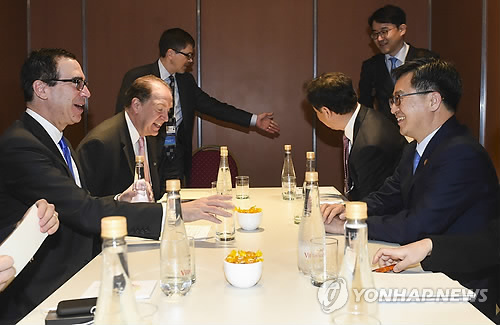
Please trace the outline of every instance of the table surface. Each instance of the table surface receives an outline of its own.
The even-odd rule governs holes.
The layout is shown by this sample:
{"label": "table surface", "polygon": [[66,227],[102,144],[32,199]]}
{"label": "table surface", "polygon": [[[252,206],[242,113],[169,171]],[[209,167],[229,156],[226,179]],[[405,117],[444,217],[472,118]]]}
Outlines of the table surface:
{"label": "table surface", "polygon": [[[153,305],[157,306],[157,311],[152,317],[152,324],[332,324],[331,314],[323,313],[317,298],[317,288],[310,284],[309,278],[298,272],[297,265],[297,238],[299,226],[293,223],[294,202],[281,200],[281,188],[250,188],[251,203],[263,208],[263,218],[258,231],[250,232],[243,231],[237,227],[236,240],[228,245],[218,243],[213,238],[196,242],[196,267],[197,281],[186,296],[167,297],[162,293],[158,281],[150,300],[138,300],[140,308]],[[378,304],[379,318],[382,324],[493,324],[468,302],[393,302]],[[98,256],[30,313],[18,324],[42,324],[49,309],[55,309],[59,300],[80,298],[87,288],[95,281],[100,280],[101,268],[101,256]],[[246,289],[235,288],[226,282],[223,271],[223,259],[234,248],[255,251],[259,248],[263,253],[264,261],[262,278],[256,286]],[[142,241],[129,244],[129,264],[132,280],[159,280],[159,243],[155,241]],[[208,190],[182,190],[182,198],[193,198],[208,195]],[[369,242],[369,248],[371,257],[378,247],[392,244]],[[343,236],[336,236],[339,240],[339,258],[342,254],[344,245]],[[422,272],[422,268],[416,267],[409,272]],[[199,221],[194,224],[209,224],[204,221]]]}

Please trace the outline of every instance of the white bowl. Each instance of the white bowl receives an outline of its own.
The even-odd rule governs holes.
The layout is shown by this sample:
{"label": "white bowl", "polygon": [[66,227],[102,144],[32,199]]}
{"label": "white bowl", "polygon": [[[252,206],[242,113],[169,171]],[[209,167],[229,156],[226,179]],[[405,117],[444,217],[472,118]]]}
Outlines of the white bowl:
{"label": "white bowl", "polygon": [[248,231],[254,230],[258,228],[260,224],[262,218],[263,212],[251,213],[243,213],[236,211],[237,216],[238,218],[238,222],[241,228]]}
{"label": "white bowl", "polygon": [[232,286],[240,288],[249,288],[257,284],[261,277],[262,273],[263,261],[249,264],[240,264],[230,263],[224,260],[224,272],[226,279]]}

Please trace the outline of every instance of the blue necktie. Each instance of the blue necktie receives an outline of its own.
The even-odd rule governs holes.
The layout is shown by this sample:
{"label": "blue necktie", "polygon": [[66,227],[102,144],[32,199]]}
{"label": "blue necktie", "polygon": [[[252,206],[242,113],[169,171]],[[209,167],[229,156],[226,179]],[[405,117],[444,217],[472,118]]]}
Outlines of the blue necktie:
{"label": "blue necktie", "polygon": [[414,156],[413,165],[413,174],[414,174],[417,167],[419,163],[421,157],[417,151],[416,151]]}
{"label": "blue necktie", "polygon": [[62,137],[58,144],[62,150],[64,157],[65,160],[74,178],[74,174],[72,166],[70,149],[68,147],[64,139],[64,137]]}
{"label": "blue necktie", "polygon": [[395,57],[389,57],[389,59],[391,62],[391,68],[389,72],[391,76],[391,80],[392,78],[394,85],[396,81],[392,73],[397,67],[397,65],[398,59]]}

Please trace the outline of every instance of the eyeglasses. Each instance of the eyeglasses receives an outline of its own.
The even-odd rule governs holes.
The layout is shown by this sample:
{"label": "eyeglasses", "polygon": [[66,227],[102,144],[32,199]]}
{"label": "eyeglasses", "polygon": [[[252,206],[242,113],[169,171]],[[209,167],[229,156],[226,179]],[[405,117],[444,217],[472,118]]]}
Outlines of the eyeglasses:
{"label": "eyeglasses", "polygon": [[382,29],[381,31],[377,32],[372,32],[370,36],[372,40],[377,40],[379,37],[380,35],[382,38],[386,38],[391,30],[395,29],[397,27],[392,27],[394,28]]}
{"label": "eyeglasses", "polygon": [[400,94],[393,96],[392,95],[389,99],[389,104],[390,106],[394,105],[396,106],[400,106],[402,98],[407,96],[418,95],[426,94],[431,93],[436,91],[434,90],[429,90],[427,91],[417,92],[404,94]]}
{"label": "eyeglasses", "polygon": [[194,53],[184,53],[184,52],[173,49],[176,53],[181,54],[187,58],[189,60],[193,60],[195,55]]}
{"label": "eyeglasses", "polygon": [[70,82],[74,83],[76,88],[78,91],[82,91],[85,86],[89,87],[88,86],[88,81],[78,77],[74,77],[76,78],[68,79],[49,79],[44,81],[53,81],[66,82]]}

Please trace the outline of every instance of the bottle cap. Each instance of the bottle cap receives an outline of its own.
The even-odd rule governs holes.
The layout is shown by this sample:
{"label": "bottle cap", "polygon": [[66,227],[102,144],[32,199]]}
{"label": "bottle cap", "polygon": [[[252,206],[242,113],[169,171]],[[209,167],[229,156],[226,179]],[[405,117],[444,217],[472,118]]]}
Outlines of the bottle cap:
{"label": "bottle cap", "polygon": [[346,218],[352,220],[362,220],[367,219],[367,206],[365,202],[346,202]]}
{"label": "bottle cap", "polygon": [[307,152],[306,153],[306,159],[315,159],[315,153],[311,151]]}
{"label": "bottle cap", "polygon": [[284,150],[286,151],[290,151],[292,148],[292,146],[288,144],[286,145],[284,145]]}
{"label": "bottle cap", "polygon": [[138,155],[135,157],[135,161],[136,163],[140,162],[144,163],[144,156],[140,155]]}
{"label": "bottle cap", "polygon": [[317,182],[318,180],[318,172],[306,172],[305,174],[305,178],[306,182]]}
{"label": "bottle cap", "polygon": [[228,150],[226,149],[224,149],[221,147],[220,155],[223,156],[228,156]]}
{"label": "bottle cap", "polygon": [[228,150],[228,147],[226,146],[220,146],[220,148],[221,152],[223,150]]}
{"label": "bottle cap", "polygon": [[177,179],[166,180],[166,190],[169,191],[179,191],[180,189],[180,181],[181,180]]}
{"label": "bottle cap", "polygon": [[123,237],[127,235],[127,221],[126,217],[122,216],[112,216],[108,217],[101,218],[101,238],[114,238]]}

